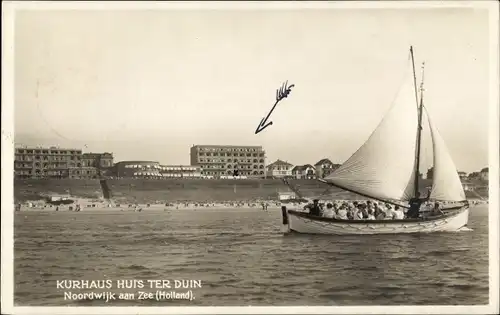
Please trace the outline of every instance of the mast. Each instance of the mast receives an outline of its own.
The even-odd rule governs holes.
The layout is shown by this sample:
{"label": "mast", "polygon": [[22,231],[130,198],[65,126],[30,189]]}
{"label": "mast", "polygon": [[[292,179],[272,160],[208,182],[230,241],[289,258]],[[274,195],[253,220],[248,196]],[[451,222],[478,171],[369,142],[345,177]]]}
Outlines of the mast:
{"label": "mast", "polygon": [[422,111],[423,101],[423,78],[424,64],[422,64],[422,80],[420,86],[420,102],[419,102],[417,90],[416,77],[413,49],[411,46],[410,49],[413,69],[414,86],[416,102],[418,109],[418,125],[417,129],[416,150],[415,172],[414,177],[414,197],[416,198],[419,193],[419,175],[420,161],[421,143],[422,121],[422,117],[423,109]]}
{"label": "mast", "polygon": [[[410,51],[412,64],[413,72],[414,90],[416,102],[417,107],[419,107],[419,103],[417,91],[417,84],[416,77],[415,64],[414,59],[413,48],[414,47],[410,46]],[[420,126],[420,123],[419,124]]]}

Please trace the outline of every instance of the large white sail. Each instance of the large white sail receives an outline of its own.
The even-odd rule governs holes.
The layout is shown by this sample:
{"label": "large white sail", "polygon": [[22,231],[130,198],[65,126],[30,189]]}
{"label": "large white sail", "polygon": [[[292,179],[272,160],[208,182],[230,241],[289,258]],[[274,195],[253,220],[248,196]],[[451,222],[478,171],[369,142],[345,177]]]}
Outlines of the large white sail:
{"label": "large white sail", "polygon": [[464,190],[455,165],[448,151],[446,144],[436,128],[431,121],[429,113],[425,109],[429,125],[433,146],[433,183],[430,198],[433,199],[447,201],[462,201],[466,199]]}
{"label": "large white sail", "polygon": [[405,79],[393,104],[383,119],[365,143],[346,161],[334,172],[325,179],[326,181],[343,188],[369,196],[382,199],[403,200],[408,200],[412,197],[414,184],[413,177],[415,165],[416,143],[418,116],[412,72],[410,63]]}

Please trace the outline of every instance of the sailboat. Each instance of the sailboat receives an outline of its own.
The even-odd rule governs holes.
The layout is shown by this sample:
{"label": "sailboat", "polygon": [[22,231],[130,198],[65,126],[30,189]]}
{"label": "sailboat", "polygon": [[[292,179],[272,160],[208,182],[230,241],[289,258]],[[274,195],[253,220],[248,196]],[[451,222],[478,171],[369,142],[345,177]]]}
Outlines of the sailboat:
{"label": "sailboat", "polygon": [[455,165],[443,140],[424,105],[423,90],[423,72],[419,90],[417,86],[413,48],[410,47],[410,68],[394,102],[382,120],[365,143],[346,161],[332,173],[320,181],[343,190],[377,201],[394,205],[408,209],[408,201],[419,196],[419,173],[423,123],[423,115],[425,111],[432,141],[433,161],[433,181],[429,196],[429,200],[453,204],[439,215],[395,220],[343,220],[318,216],[301,211],[289,209],[282,203],[282,216],[285,232],[293,232],[313,234],[387,234],[444,232],[457,231],[468,225],[469,205]]}

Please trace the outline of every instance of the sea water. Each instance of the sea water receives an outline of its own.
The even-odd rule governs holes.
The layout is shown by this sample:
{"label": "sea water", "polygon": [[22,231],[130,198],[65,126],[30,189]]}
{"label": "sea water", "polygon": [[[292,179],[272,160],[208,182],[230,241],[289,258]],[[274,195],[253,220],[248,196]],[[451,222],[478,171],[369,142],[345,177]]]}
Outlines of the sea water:
{"label": "sea water", "polygon": [[[118,212],[114,211],[52,212],[23,211],[15,213],[15,305],[26,305],[122,306],[129,305],[152,306],[175,305],[209,306],[266,305],[366,305],[488,304],[488,219],[487,206],[471,208],[469,224],[470,231],[455,233],[349,236],[283,235],[281,231],[281,210],[241,209],[214,210],[210,209],[171,211]],[[88,285],[85,290],[57,288],[57,283],[64,280],[75,280]],[[115,295],[125,288],[117,288],[117,283],[127,283],[130,298],[117,299]],[[94,280],[97,286],[108,279],[112,286],[99,293],[89,287]],[[175,280],[183,282],[187,288],[176,288]],[[85,294],[94,298],[78,299]],[[191,290],[193,299],[186,295]],[[64,295],[77,298],[65,299]]]}

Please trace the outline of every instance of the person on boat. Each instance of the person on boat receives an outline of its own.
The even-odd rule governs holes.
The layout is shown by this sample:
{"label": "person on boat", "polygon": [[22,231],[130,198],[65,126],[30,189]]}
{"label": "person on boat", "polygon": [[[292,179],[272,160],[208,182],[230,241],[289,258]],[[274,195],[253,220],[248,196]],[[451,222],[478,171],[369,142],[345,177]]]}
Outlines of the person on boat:
{"label": "person on boat", "polygon": [[334,213],[333,206],[331,203],[327,203],[326,205],[326,209],[327,210],[323,211],[323,216],[327,218],[332,218],[334,217]]}
{"label": "person on boat", "polygon": [[334,219],[338,219],[340,218],[339,215],[339,207],[337,203],[334,203],[333,206],[333,217]]}
{"label": "person on boat", "polygon": [[363,219],[367,219],[368,217],[368,213],[366,204],[362,203],[360,205],[360,210],[362,214],[363,218]]}
{"label": "person on boat", "polygon": [[427,201],[425,202],[424,202],[421,208],[421,209],[425,209],[425,211],[432,211],[434,206],[431,201]]}
{"label": "person on boat", "polygon": [[363,220],[364,218],[363,212],[362,205],[355,202],[354,215],[354,220]]}
{"label": "person on boat", "polygon": [[374,211],[372,209],[368,209],[367,212],[367,216],[366,220],[375,220]]}
{"label": "person on boat", "polygon": [[401,220],[404,219],[405,215],[403,211],[400,207],[396,205],[395,208],[395,210],[393,212],[393,219],[397,220]]}
{"label": "person on boat", "polygon": [[354,216],[355,212],[353,207],[350,203],[347,207],[347,216],[348,220],[354,220]]}
{"label": "person on boat", "polygon": [[347,212],[347,207],[343,205],[339,208],[337,215],[337,219],[343,220],[347,220],[348,219]]}
{"label": "person on boat", "polygon": [[431,215],[435,216],[442,215],[445,213],[441,210],[441,206],[440,203],[436,201],[434,204],[434,208],[432,210]]}
{"label": "person on boat", "polygon": [[309,210],[309,214],[316,216],[320,216],[321,214],[321,210],[319,205],[319,201],[318,199],[314,199],[313,202],[314,203],[307,206]]}
{"label": "person on boat", "polygon": [[389,204],[385,204],[386,208],[384,212],[385,214],[384,220],[392,220],[394,217],[394,213],[391,205]]}
{"label": "person on boat", "polygon": [[361,209],[355,212],[355,216],[354,219],[357,220],[362,220],[366,219],[364,217],[363,211]]}
{"label": "person on boat", "polygon": [[418,218],[420,214],[420,208],[422,204],[426,202],[430,199],[431,191],[430,189],[426,198],[420,198],[420,193],[418,192],[416,193],[416,197],[409,200],[409,204],[410,208],[407,213],[407,218]]}
{"label": "person on boat", "polygon": [[377,205],[379,204],[375,204],[375,211],[374,213],[376,220],[384,220],[386,216],[385,212]]}

